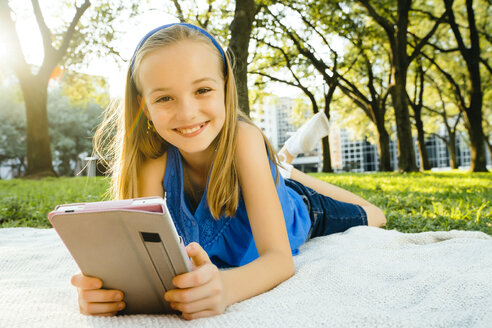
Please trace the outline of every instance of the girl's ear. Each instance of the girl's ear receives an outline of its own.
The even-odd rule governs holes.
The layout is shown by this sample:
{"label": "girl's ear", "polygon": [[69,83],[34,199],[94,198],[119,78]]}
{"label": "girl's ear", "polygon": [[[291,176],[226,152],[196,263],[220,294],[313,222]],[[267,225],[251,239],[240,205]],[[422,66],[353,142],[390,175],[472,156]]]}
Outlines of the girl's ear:
{"label": "girl's ear", "polygon": [[142,104],[142,102],[146,102],[145,101],[140,94],[138,95],[137,96],[137,100],[139,108],[143,105],[143,110],[148,120],[151,121],[151,119],[150,115],[148,111],[148,109],[145,103]]}

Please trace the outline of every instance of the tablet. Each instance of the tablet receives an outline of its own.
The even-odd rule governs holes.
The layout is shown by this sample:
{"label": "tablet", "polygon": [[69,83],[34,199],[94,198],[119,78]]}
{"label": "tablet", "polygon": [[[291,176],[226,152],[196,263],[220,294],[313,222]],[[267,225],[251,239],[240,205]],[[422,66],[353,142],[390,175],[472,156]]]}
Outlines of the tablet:
{"label": "tablet", "polygon": [[148,313],[176,313],[164,299],[164,292],[175,288],[171,280],[177,275],[191,271],[191,264],[184,247],[182,240],[178,235],[164,198],[158,197],[147,197],[134,199],[58,205],[49,215],[49,219],[84,275],[100,278],[103,282],[103,289],[117,289],[123,291],[126,308],[119,313],[125,314]]}

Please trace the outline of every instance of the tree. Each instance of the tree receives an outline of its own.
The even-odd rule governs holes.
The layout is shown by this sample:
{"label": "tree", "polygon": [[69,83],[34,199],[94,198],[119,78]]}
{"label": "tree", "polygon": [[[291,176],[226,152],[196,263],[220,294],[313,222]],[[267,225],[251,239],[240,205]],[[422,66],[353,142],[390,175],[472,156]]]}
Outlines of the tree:
{"label": "tree", "polygon": [[459,52],[465,61],[468,74],[469,86],[467,91],[468,95],[468,104],[465,103],[465,99],[461,99],[460,104],[460,108],[465,112],[465,127],[467,128],[470,138],[471,162],[470,170],[473,172],[487,172],[484,143],[484,135],[482,123],[482,109],[483,99],[482,82],[480,72],[480,63],[481,55],[479,37],[475,17],[472,0],[466,0],[466,7],[470,46],[466,47],[465,42],[457,23],[453,7],[454,0],[444,0],[449,19],[448,21],[458,46]]}
{"label": "tree", "polygon": [[422,66],[422,62],[420,58],[417,60],[416,71],[414,74],[414,82],[413,86],[414,92],[413,97],[407,94],[408,100],[414,114],[413,117],[415,121],[415,126],[417,130],[417,136],[420,159],[420,167],[421,171],[432,169],[428,157],[426,148],[425,139],[424,125],[422,119],[422,110],[424,106],[424,96],[425,82],[424,84],[425,76],[425,72]]}
{"label": "tree", "polygon": [[449,153],[449,158],[450,166],[453,170],[458,168],[456,145],[457,129],[462,117],[463,112],[459,110],[458,114],[451,114],[451,112],[447,107],[448,102],[443,98],[445,97],[444,92],[437,81],[432,77],[430,75],[426,75],[426,79],[430,80],[432,86],[436,90],[440,101],[437,103],[441,105],[441,110],[436,109],[437,106],[433,106],[423,105],[423,107],[429,111],[439,115],[442,117],[442,121],[445,127],[447,133],[446,137],[439,134],[432,134],[439,138],[445,143]]}
{"label": "tree", "polygon": [[[442,15],[414,48],[411,54],[407,53],[408,39],[409,13],[411,9],[412,0],[397,0],[396,17],[395,21],[392,15],[385,16],[379,13],[373,5],[367,0],[357,0],[366,9],[368,14],[382,27],[386,34],[391,50],[391,66],[393,78],[393,84],[390,91],[395,112],[398,144],[398,166],[400,171],[407,172],[417,171],[409,116],[407,94],[406,95],[407,73],[409,65],[420,53],[422,49],[435,32],[447,13],[442,14]],[[379,3],[380,7],[387,9],[388,3],[385,1]]]}
{"label": "tree", "polygon": [[[337,67],[339,55],[331,47],[329,42],[325,36],[326,32],[322,24],[315,24],[316,18],[312,14],[311,10],[315,12],[319,9],[327,10],[322,5],[319,7],[312,7],[308,4],[287,1],[281,4],[286,10],[273,12],[268,8],[264,9],[271,21],[265,20],[264,26],[265,30],[269,32],[269,38],[280,44],[284,43],[282,46],[277,46],[277,50],[286,46],[284,40],[289,40],[292,46],[298,54],[302,56],[322,78],[324,84],[327,88],[323,90],[324,106],[324,114],[330,119],[330,106],[338,84],[338,78]],[[329,143],[327,137],[322,139],[323,155],[323,172],[332,172]],[[309,43],[314,38],[318,39],[321,44],[330,52],[330,58],[326,59],[317,52]],[[292,16],[289,16],[289,23],[286,18],[287,13],[292,13],[296,15],[302,23],[304,28],[292,29],[291,24]],[[311,100],[315,114],[318,107],[311,92],[306,92],[299,80],[293,84],[302,89]],[[292,67],[288,67],[295,79],[296,74],[292,72]],[[281,56],[285,56],[286,52]]]}
{"label": "tree", "polygon": [[82,162],[81,155],[87,155],[92,153],[92,137],[93,131],[100,122],[102,112],[107,103],[102,106],[96,103],[92,100],[88,100],[83,104],[74,102],[65,95],[62,88],[50,91],[48,99],[48,112],[50,127],[50,134],[52,138],[52,147],[56,172],[60,175],[64,175],[71,176],[77,173],[73,169],[82,166]]}
{"label": "tree", "polygon": [[350,42],[350,46],[345,47],[344,62],[342,66],[347,73],[341,74],[339,69],[341,91],[355,103],[366,115],[376,128],[380,171],[392,171],[391,158],[389,143],[390,139],[385,124],[392,75],[390,73],[389,51],[384,46],[380,31],[373,26],[343,14],[343,9],[338,5],[338,9],[342,14],[340,18],[344,21],[345,28],[337,30],[339,34]]}
{"label": "tree", "polygon": [[247,79],[248,67],[249,45],[255,17],[261,7],[255,4],[255,0],[236,0],[236,5],[234,15],[234,17],[230,26],[230,32],[231,36],[228,48],[228,50],[232,53],[235,60],[235,65],[234,69],[236,86],[238,91],[238,100],[240,109],[248,116],[250,111],[248,92],[248,84]]}
{"label": "tree", "polygon": [[21,115],[17,114],[22,110],[22,105],[14,101],[10,91],[3,86],[0,93],[0,165],[11,160],[12,170],[16,169],[18,171],[12,173],[18,176],[25,170],[26,148],[25,142],[26,136],[26,129],[25,118]]}
{"label": "tree", "polygon": [[1,27],[11,51],[8,61],[19,81],[24,99],[26,112],[27,140],[27,175],[38,176],[55,175],[53,168],[48,125],[47,104],[47,88],[51,73],[58,66],[64,63],[80,63],[84,54],[91,51],[90,45],[94,45],[100,42],[110,53],[111,49],[109,42],[113,36],[112,30],[107,30],[116,15],[121,13],[123,7],[110,3],[103,3],[95,6],[92,17],[88,18],[88,23],[83,24],[81,20],[91,4],[90,0],[86,0],[79,6],[75,5],[75,11],[70,22],[62,33],[52,32],[46,23],[38,0],[31,0],[35,17],[42,36],[44,51],[43,62],[35,74],[32,67],[27,63],[21,48],[21,44],[15,28],[16,23],[14,19],[15,13],[11,11],[7,0],[0,0],[0,17]]}
{"label": "tree", "polygon": [[[470,170],[474,172],[486,171],[486,157],[484,144],[483,115],[483,93],[486,89],[484,85],[485,76],[480,69],[482,65],[490,79],[491,68],[489,64],[490,52],[481,52],[481,43],[491,43],[490,29],[491,27],[489,18],[491,5],[490,0],[487,4],[483,1],[475,1],[476,5],[483,9],[476,12],[473,7],[473,0],[466,0],[456,3],[452,0],[443,0],[442,4],[444,5],[448,14],[447,21],[449,28],[442,33],[439,38],[428,40],[436,55],[423,54],[449,82],[459,108],[464,114],[464,123],[469,135],[469,143],[471,155],[471,163]],[[427,13],[433,20],[439,19]],[[455,56],[459,53],[461,58]]]}

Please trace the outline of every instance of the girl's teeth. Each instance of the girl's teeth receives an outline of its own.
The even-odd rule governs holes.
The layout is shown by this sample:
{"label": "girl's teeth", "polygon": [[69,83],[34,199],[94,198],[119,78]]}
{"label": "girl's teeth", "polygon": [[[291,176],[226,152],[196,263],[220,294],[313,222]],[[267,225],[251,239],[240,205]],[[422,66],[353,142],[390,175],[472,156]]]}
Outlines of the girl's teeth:
{"label": "girl's teeth", "polygon": [[198,126],[188,129],[177,129],[180,133],[185,134],[189,134],[194,132],[198,130],[202,127],[202,125],[198,125]]}

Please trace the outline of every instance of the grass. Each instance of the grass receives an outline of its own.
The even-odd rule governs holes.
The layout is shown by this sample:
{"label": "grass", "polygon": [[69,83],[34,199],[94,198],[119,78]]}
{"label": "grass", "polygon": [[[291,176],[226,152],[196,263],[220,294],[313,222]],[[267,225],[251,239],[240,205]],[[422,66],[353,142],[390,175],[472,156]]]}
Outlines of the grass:
{"label": "grass", "polygon": [[51,228],[47,215],[58,204],[62,204],[80,202],[89,202],[101,200],[109,184],[108,179],[99,177],[95,178],[80,177],[68,178],[63,177],[59,178],[46,178],[39,180],[13,179],[14,180],[0,180],[0,227],[26,227]]}
{"label": "grass", "polygon": [[392,173],[340,174],[313,174],[317,177],[343,188],[351,191],[383,209],[387,218],[386,229],[395,229],[402,232],[417,232],[459,229],[460,230],[480,230],[492,236],[492,173],[468,173],[456,171],[437,173],[432,172],[405,174]]}
{"label": "grass", "polygon": [[[461,230],[480,230],[492,236],[492,173],[476,174],[465,173],[457,172],[400,174],[396,173],[372,173],[312,174],[315,176],[338,186],[351,191],[383,209],[388,221],[386,229],[396,229],[402,232],[415,232],[460,229]],[[76,177],[78,178],[47,178],[37,181],[19,179],[9,180],[0,180],[0,227],[33,227],[46,228],[50,227],[47,215],[57,204],[77,202],[85,202],[101,200],[108,185],[108,179],[96,178]]]}

